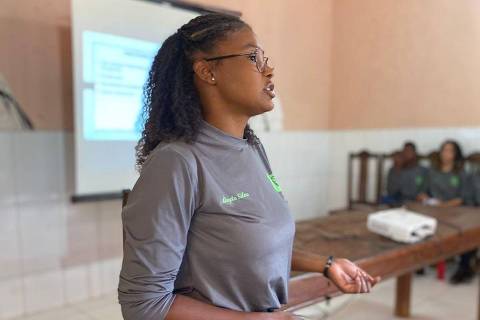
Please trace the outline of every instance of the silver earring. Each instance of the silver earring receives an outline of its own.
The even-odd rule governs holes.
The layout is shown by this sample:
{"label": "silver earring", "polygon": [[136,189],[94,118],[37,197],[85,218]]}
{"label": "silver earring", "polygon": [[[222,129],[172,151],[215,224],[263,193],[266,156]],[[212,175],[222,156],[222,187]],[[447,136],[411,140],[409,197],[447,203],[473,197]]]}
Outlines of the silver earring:
{"label": "silver earring", "polygon": [[215,78],[213,77],[210,79],[213,81],[215,81]]}

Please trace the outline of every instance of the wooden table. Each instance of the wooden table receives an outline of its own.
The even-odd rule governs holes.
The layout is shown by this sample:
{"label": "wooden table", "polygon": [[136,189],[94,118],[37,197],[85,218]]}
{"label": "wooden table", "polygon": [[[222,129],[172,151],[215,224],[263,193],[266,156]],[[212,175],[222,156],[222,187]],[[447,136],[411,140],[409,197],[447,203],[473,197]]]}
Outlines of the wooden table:
{"label": "wooden table", "polygon": [[[451,208],[444,208],[428,207],[416,204],[410,204],[408,209],[434,217],[438,220],[437,230],[435,235],[415,244],[404,244],[396,242],[375,234],[367,230],[366,223],[368,214],[374,210],[357,210],[341,212],[330,216],[297,222],[294,248],[323,256],[330,255],[346,258],[354,262],[373,276],[380,276],[384,279],[397,276],[395,315],[402,317],[410,317],[410,307],[412,272],[420,268],[443,260],[480,246],[480,208],[465,207]],[[338,289],[320,274],[312,273],[299,275],[293,272],[289,287],[289,303],[285,309],[294,310],[339,294]],[[478,319],[480,319],[480,302],[479,304]]]}

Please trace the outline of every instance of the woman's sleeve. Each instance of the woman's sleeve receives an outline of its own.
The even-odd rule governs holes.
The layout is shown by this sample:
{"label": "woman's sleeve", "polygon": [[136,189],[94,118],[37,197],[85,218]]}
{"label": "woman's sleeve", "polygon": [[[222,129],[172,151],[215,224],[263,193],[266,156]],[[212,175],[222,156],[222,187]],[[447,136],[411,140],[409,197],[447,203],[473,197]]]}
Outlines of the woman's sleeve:
{"label": "woman's sleeve", "polygon": [[188,229],[195,210],[195,198],[197,181],[194,167],[188,164],[185,158],[174,150],[158,150],[143,167],[141,175],[129,196],[128,202],[122,212],[123,227],[125,236],[123,264],[120,276],[118,292],[122,313],[125,320],[163,320],[172,304],[175,297],[173,293],[174,283],[182,261],[187,242]]}

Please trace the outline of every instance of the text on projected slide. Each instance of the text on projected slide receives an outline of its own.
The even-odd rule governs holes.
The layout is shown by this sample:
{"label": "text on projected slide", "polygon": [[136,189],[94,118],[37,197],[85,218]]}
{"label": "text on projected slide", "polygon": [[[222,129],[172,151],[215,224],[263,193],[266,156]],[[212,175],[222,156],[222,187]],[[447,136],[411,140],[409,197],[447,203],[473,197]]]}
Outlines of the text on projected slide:
{"label": "text on projected slide", "polygon": [[139,140],[142,125],[141,114],[143,98],[143,86],[147,78],[153,59],[159,48],[159,44],[120,36],[88,31],[84,31],[83,36],[83,129],[84,138],[90,140]]}

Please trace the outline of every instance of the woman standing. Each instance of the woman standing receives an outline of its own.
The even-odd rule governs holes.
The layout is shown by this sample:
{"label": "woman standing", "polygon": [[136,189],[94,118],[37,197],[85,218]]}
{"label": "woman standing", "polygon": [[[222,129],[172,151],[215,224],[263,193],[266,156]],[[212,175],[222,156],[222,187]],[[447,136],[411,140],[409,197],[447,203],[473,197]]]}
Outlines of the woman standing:
{"label": "woman standing", "polygon": [[146,87],[146,124],[137,149],[137,160],[141,173],[122,213],[125,236],[124,256],[119,285],[119,299],[125,319],[211,320],[222,319],[296,319],[287,312],[273,312],[287,302],[287,285],[291,268],[308,271],[328,271],[329,278],[344,292],[367,292],[380,279],[374,279],[348,260],[319,258],[318,265],[308,264],[308,255],[292,252],[295,225],[279,185],[272,172],[262,144],[247,124],[249,118],[272,109],[274,96],[273,71],[251,28],[237,17],[219,14],[210,14],[194,18],[165,41],[154,60]]}

